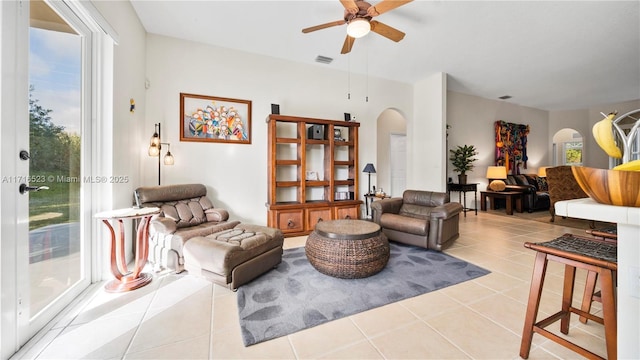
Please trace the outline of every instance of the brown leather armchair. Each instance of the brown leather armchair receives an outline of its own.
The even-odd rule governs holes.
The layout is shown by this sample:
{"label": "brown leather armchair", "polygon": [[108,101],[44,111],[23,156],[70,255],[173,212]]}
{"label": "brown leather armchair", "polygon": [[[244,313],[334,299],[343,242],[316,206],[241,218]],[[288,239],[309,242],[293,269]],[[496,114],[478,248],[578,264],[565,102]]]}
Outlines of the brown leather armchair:
{"label": "brown leather armchair", "polygon": [[448,193],[413,190],[405,190],[402,197],[392,198],[375,201],[371,205],[373,216],[373,221],[379,224],[382,230],[389,240],[439,251],[443,249],[459,236],[459,214],[463,208],[460,203],[450,202]]}

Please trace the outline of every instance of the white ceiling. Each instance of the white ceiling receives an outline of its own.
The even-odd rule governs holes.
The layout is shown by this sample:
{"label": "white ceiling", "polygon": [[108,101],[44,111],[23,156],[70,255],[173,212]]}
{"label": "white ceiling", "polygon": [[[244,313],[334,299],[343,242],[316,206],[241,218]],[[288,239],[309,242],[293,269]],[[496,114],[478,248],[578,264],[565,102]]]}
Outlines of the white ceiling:
{"label": "white ceiling", "polygon": [[[346,25],[303,34],[300,29],[341,19],[344,9],[338,0],[306,1],[178,1],[132,0],[133,7],[148,32],[305,63],[410,83],[423,79],[437,72],[449,74],[448,86],[451,90],[492,99],[511,94],[510,102],[546,110],[581,109],[609,103],[640,99],[640,1],[434,1],[418,0],[381,15],[375,19],[407,33],[399,44],[373,33],[356,41],[351,54],[341,56],[340,52],[346,33]],[[314,62],[317,55],[330,57],[335,60],[329,65]]]}

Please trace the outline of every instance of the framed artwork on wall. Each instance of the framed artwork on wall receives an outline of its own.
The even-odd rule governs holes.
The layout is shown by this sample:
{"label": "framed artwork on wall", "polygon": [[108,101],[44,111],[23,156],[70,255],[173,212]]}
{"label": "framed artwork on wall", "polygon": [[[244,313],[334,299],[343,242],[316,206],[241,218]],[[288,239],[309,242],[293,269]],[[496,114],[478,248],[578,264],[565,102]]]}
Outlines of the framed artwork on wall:
{"label": "framed artwork on wall", "polygon": [[251,144],[251,101],[194,94],[180,93],[180,141],[215,142],[246,144]]}
{"label": "framed artwork on wall", "polygon": [[494,165],[499,166],[506,166],[508,174],[518,175],[521,166],[526,170],[528,158],[527,153],[527,137],[530,131],[529,125],[509,123],[504,121],[499,120],[494,123],[495,133],[495,160]]}

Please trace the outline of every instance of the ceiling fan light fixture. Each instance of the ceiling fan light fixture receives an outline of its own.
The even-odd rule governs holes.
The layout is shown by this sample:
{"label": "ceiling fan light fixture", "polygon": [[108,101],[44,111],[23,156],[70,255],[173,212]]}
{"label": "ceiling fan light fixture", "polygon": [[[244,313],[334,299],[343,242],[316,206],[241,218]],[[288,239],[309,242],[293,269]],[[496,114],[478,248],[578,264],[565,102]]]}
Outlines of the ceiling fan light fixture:
{"label": "ceiling fan light fixture", "polygon": [[354,38],[360,38],[366,35],[370,32],[371,28],[370,23],[366,19],[360,18],[352,19],[347,26],[347,34]]}

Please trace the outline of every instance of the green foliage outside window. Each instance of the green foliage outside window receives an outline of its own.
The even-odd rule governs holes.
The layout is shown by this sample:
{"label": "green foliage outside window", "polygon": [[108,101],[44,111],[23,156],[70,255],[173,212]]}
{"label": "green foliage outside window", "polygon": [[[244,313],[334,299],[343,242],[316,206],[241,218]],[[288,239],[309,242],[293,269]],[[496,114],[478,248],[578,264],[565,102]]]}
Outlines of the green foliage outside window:
{"label": "green foliage outside window", "polygon": [[578,165],[582,164],[582,142],[569,142],[565,144],[565,164],[570,165]]}
{"label": "green foliage outside window", "polygon": [[[30,206],[29,211],[30,219],[29,226],[30,230],[52,224],[78,221],[80,201],[79,197],[81,181],[67,181],[61,180],[72,177],[80,179],[80,160],[81,140],[80,135],[66,132],[64,126],[55,125],[50,114],[54,111],[41,106],[38,100],[32,97],[33,86],[31,86],[29,97],[30,146],[29,173],[37,181],[31,185],[40,186],[44,185],[49,187],[49,190],[29,193],[29,200]],[[51,214],[56,215],[51,217],[47,216],[38,217],[38,215]]]}

